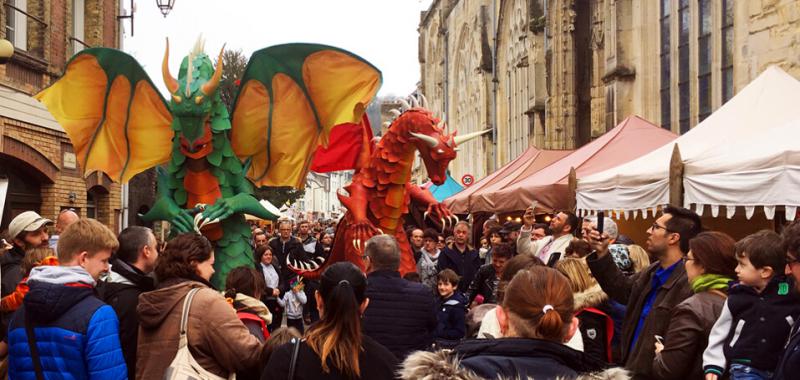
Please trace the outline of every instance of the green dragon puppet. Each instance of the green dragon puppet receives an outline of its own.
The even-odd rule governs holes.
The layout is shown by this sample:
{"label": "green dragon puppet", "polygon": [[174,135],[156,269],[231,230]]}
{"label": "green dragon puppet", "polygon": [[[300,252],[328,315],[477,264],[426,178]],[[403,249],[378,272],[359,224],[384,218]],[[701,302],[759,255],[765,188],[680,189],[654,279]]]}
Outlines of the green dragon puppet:
{"label": "green dragon puppet", "polygon": [[168,220],[176,233],[199,231],[214,243],[216,254],[214,284],[221,287],[230,269],[243,265],[254,265],[250,243],[251,234],[243,214],[274,220],[279,211],[273,206],[260,203],[252,196],[253,186],[288,186],[303,188],[310,163],[318,146],[326,146],[331,129],[338,124],[358,122],[381,84],[381,72],[360,57],[338,48],[314,44],[289,44],[270,47],[255,52],[248,63],[230,116],[217,91],[223,70],[222,51],[215,67],[204,51],[199,39],[193,50],[182,61],[177,79],[170,74],[168,41],[162,67],[163,79],[169,92],[170,102],[165,101],[137,61],[121,51],[105,48],[91,48],[78,53],[68,62],[64,75],[51,86],[37,95],[69,135],[84,174],[100,171],[123,184],[136,174],[153,167],[158,167],[158,199],[143,220]]}

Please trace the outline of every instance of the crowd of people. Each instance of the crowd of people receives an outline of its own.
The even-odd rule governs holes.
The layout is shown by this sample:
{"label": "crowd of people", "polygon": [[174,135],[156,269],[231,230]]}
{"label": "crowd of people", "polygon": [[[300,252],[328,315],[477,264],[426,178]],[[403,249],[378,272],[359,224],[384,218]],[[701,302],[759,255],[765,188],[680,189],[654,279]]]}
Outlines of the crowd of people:
{"label": "crowd of people", "polygon": [[329,257],[336,225],[309,221],[279,221],[272,232],[252,226],[253,265],[230,270],[222,290],[211,285],[215,261],[213,244],[200,234],[181,234],[162,244],[148,227],[131,226],[116,235],[96,220],[79,218],[67,209],[53,222],[29,210],[12,219],[0,256],[0,310],[3,326],[0,354],[10,379],[102,378],[107,379],[183,378],[187,370],[197,379],[389,379],[603,378],[608,379],[790,379],[800,366],[800,220],[783,227],[781,233],[762,230],[737,241],[721,231],[704,230],[699,216],[687,209],[668,206],[647,230],[648,237],[641,247],[626,237],[611,218],[580,217],[568,211],[556,212],[549,224],[538,223],[529,208],[518,223],[490,219],[483,224],[477,246],[471,245],[472,225],[462,220],[444,234],[434,229],[408,229],[417,272],[400,274],[401,248],[391,235],[375,235],[367,242],[364,254],[366,273],[351,262],[329,264],[317,279],[303,278],[290,269],[286,256]]}

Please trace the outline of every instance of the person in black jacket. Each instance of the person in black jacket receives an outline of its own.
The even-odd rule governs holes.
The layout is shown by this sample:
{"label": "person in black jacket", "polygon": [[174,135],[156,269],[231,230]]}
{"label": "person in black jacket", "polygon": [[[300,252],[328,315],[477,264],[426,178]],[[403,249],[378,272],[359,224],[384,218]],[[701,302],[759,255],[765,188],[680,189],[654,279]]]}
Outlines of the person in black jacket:
{"label": "person in black jacket", "polygon": [[475,278],[470,285],[467,292],[467,298],[470,305],[474,306],[476,297],[480,295],[484,299],[479,303],[497,303],[496,291],[500,275],[506,263],[513,255],[515,251],[513,247],[509,244],[499,244],[493,248],[491,263],[480,267]]}
{"label": "person in black jacket", "polygon": [[283,309],[277,301],[288,288],[287,279],[283,277],[280,264],[274,256],[271,248],[267,245],[263,245],[256,248],[254,252],[256,269],[264,279],[265,285],[265,289],[261,296],[261,301],[266,305],[272,316],[271,323],[268,324],[268,331],[273,332],[281,326],[283,315]]}
{"label": "person in black jacket", "polygon": [[437,327],[434,334],[437,348],[451,348],[458,344],[465,336],[466,324],[465,320],[466,310],[466,300],[462,294],[454,291],[460,278],[452,270],[446,269],[438,274],[438,279],[439,307],[437,313]]}
{"label": "person in black jacket", "polygon": [[154,279],[150,275],[155,268],[158,257],[157,242],[154,234],[149,228],[138,226],[131,226],[121,231],[118,237],[120,245],[115,255],[110,262],[111,266],[108,277],[105,282],[99,282],[97,286],[98,298],[112,307],[116,313],[120,323],[119,332],[123,355],[127,366],[129,378],[135,378],[136,368],[137,340],[139,323],[136,311],[138,304],[138,298],[141,293],[151,291],[155,289]]}
{"label": "person in black jacket", "polygon": [[[791,329],[781,357],[779,362],[775,369],[774,380],[782,380],[794,378],[794,374],[800,373],[800,320],[796,320]],[[784,229],[782,233],[782,244],[783,250],[786,254],[786,267],[785,272],[787,276],[791,276],[794,280],[795,290],[800,293],[800,219],[797,219]]]}
{"label": "person in black jacket", "polygon": [[[321,319],[310,327],[302,341],[296,339],[275,349],[262,373],[261,380],[283,380],[291,378],[298,380],[366,379],[385,380],[393,379],[397,360],[391,352],[363,333],[361,328],[362,316],[370,303],[367,293],[367,282],[361,270],[350,262],[338,262],[325,269],[320,279],[320,289],[315,294],[320,309]],[[290,373],[292,358],[296,349],[294,373]]]}
{"label": "person in black jacket", "polygon": [[370,300],[369,305],[364,314],[363,325],[365,334],[384,346],[400,360],[406,357],[410,352],[429,348],[433,342],[433,333],[437,324],[435,299],[430,289],[421,284],[403,280],[398,271],[400,260],[400,251],[395,239],[388,235],[377,235],[368,240],[365,252],[368,260],[368,275],[367,296]]}
{"label": "person in black jacket", "polygon": [[48,247],[49,237],[47,226],[54,224],[51,220],[42,217],[37,213],[33,211],[26,211],[15,217],[10,223],[8,227],[8,234],[13,248],[9,250],[0,258],[0,270],[2,273],[2,284],[0,287],[0,296],[4,297],[15,291],[17,284],[23,279],[23,274],[20,268],[21,261],[25,257],[25,253],[28,249],[40,247],[44,248]]}
{"label": "person in black jacket", "polygon": [[[534,266],[517,273],[507,285],[501,306],[496,311],[502,337],[494,339],[465,340],[451,352],[422,352],[414,353],[406,359],[399,374],[402,379],[437,378],[439,371],[448,372],[447,378],[520,379],[573,379],[583,373],[603,370],[607,364],[564,345],[578,330],[578,322],[575,317],[572,293],[568,280],[556,270],[542,266]],[[597,378],[614,378],[609,376]]]}
{"label": "person in black jacket", "polygon": [[477,250],[471,248],[468,244],[468,239],[470,231],[470,225],[465,221],[459,221],[454,228],[454,243],[452,247],[445,247],[442,251],[437,264],[438,270],[451,269],[461,277],[458,288],[459,292],[466,293],[469,286],[475,277],[476,273],[481,265],[481,261]]}
{"label": "person in black jacket", "polygon": [[293,273],[286,263],[287,255],[295,250],[302,250],[302,245],[299,239],[298,239],[292,235],[292,222],[287,220],[278,222],[278,236],[270,240],[268,244],[275,258],[281,267],[282,271],[281,276],[285,279],[291,278]]}

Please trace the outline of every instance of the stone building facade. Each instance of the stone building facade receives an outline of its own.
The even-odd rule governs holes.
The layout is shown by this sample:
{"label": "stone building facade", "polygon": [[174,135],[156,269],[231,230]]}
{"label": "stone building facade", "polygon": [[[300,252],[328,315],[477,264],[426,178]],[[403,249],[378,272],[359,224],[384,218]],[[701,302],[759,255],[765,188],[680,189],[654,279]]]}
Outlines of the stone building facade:
{"label": "stone building facade", "polygon": [[800,79],[800,2],[792,0],[763,0],[745,1],[723,0],[434,0],[428,10],[422,13],[419,31],[420,90],[426,95],[434,111],[460,132],[494,129],[492,133],[466,144],[450,168],[455,179],[468,172],[479,179],[517,156],[530,146],[546,149],[575,149],[602,134],[630,115],[635,114],[678,133],[684,133],[720,106],[770,65],[777,65]]}
{"label": "stone building facade", "polygon": [[43,106],[31,97],[62,75],[67,61],[75,53],[89,46],[118,47],[120,38],[117,18],[120,0],[8,0],[0,10],[0,37],[9,40],[16,49],[10,61],[0,66],[0,181],[7,182],[8,189],[0,222],[0,230],[4,230],[14,215],[26,210],[34,210],[49,218],[55,218],[62,209],[74,208],[82,217],[94,217],[118,232],[121,221],[121,187],[99,172],[83,177],[68,137]]}

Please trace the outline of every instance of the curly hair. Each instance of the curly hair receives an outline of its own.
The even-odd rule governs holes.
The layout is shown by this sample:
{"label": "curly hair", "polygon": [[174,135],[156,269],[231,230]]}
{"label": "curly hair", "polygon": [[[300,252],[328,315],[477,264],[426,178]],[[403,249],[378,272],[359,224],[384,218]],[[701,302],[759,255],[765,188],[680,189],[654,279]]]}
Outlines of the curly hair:
{"label": "curly hair", "polygon": [[163,281],[174,278],[192,278],[195,273],[197,263],[206,261],[211,257],[213,250],[210,242],[203,236],[192,233],[187,233],[179,235],[168,242],[166,247],[163,252],[159,255],[157,264],[155,269],[155,273],[159,281]]}

